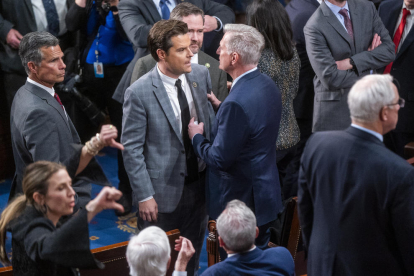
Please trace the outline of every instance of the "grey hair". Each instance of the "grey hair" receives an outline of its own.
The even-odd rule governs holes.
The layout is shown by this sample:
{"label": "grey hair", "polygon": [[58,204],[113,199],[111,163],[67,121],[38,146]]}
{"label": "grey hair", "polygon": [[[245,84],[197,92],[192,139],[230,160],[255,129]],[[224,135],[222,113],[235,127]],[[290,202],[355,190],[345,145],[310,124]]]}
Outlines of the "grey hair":
{"label": "grey hair", "polygon": [[30,72],[28,65],[28,62],[32,62],[38,66],[40,66],[41,60],[42,62],[43,57],[41,49],[43,47],[48,47],[55,46],[59,45],[59,40],[54,36],[48,32],[42,31],[32,32],[25,35],[22,39],[19,46],[19,53],[24,69],[29,76]]}
{"label": "grey hair", "polygon": [[217,231],[229,250],[236,252],[241,252],[249,250],[254,243],[256,235],[256,218],[254,214],[244,202],[236,199],[231,201],[227,204],[226,208],[218,218],[217,221]]}
{"label": "grey hair", "polygon": [[204,14],[203,10],[192,4],[187,2],[183,2],[179,4],[171,11],[170,18],[171,19],[173,19],[182,21],[182,18],[185,17],[192,15],[199,15],[201,16],[203,20],[203,25],[204,23]]}
{"label": "grey hair", "polygon": [[265,45],[265,40],[262,34],[256,29],[254,27],[243,24],[226,24],[224,28],[224,32],[228,35],[224,42],[226,45],[229,54],[235,52],[239,54],[241,58],[242,64],[247,65],[257,65]]}
{"label": "grey hair", "polygon": [[367,75],[355,83],[351,89],[348,96],[348,105],[350,110],[351,118],[356,121],[360,122],[369,123],[375,122],[379,115],[381,108],[389,104],[394,100],[395,94],[392,83],[393,79],[391,75],[377,75]]}
{"label": "grey hair", "polygon": [[166,233],[160,227],[152,226],[141,231],[137,236],[133,236],[130,241],[127,248],[126,255],[130,270],[130,276],[164,276],[167,270],[167,266],[171,251],[168,239]]}

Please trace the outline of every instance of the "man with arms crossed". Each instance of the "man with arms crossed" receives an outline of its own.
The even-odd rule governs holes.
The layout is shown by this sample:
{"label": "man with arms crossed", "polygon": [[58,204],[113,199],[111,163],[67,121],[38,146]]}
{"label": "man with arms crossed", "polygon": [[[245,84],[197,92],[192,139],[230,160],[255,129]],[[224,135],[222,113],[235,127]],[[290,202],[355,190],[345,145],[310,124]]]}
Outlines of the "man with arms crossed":
{"label": "man with arms crossed", "polygon": [[414,251],[414,168],[403,159],[386,148],[382,142],[383,135],[396,127],[399,109],[404,106],[404,102],[399,96],[397,88],[392,82],[392,77],[388,75],[369,75],[358,81],[352,88],[348,97],[348,103],[353,124],[345,130],[314,133],[308,141],[303,154],[299,182],[299,216],[303,234],[303,241],[308,250],[308,275],[342,275],[346,276],[371,275],[414,275],[414,265],[412,258]]}
{"label": "man with arms crossed", "polygon": [[188,124],[192,116],[199,122],[205,124],[205,135],[210,136],[210,123],[214,118],[214,113],[207,99],[207,92],[212,90],[207,68],[191,63],[192,53],[190,49],[190,40],[186,23],[175,20],[161,20],[154,25],[149,34],[148,44],[152,57],[158,61],[156,66],[127,89],[123,110],[123,130],[121,140],[125,146],[124,159],[125,167],[130,180],[135,199],[139,204],[138,226],[140,230],[150,225],[157,225],[165,231],[177,229],[193,243],[196,252],[187,267],[188,274],[192,275],[198,271],[198,262],[206,228],[207,218],[205,208],[205,192],[204,175],[205,165],[197,160],[188,137]]}
{"label": "man with arms crossed", "polygon": [[[188,24],[189,34],[191,41],[190,49],[194,55],[191,59],[192,63],[198,64],[208,67],[211,78],[213,92],[220,101],[224,100],[228,94],[227,83],[227,75],[223,70],[219,69],[219,62],[215,59],[200,50],[203,43],[204,34],[203,30],[204,26],[204,13],[201,9],[190,3],[186,2],[177,5],[172,11],[170,15],[170,19],[180,20]],[[131,84],[154,67],[156,62],[151,55],[147,55],[147,56],[140,58],[135,65],[131,80]]]}
{"label": "man with arms crossed", "polygon": [[[226,24],[225,33],[218,50],[220,57],[220,68],[230,74],[233,79],[231,93],[220,106],[217,113],[217,119],[212,130],[213,142],[203,135],[203,125],[190,122],[189,133],[195,152],[210,168],[208,178],[208,209],[210,217],[214,219],[225,209],[227,202],[237,198],[242,201],[255,212],[260,232],[255,244],[260,248],[266,248],[271,234],[266,231],[282,209],[281,191],[276,164],[276,143],[281,115],[281,97],[279,89],[271,79],[257,70],[257,65],[264,46],[264,38],[255,28],[241,24]],[[219,101],[211,94],[213,105],[217,110]]]}
{"label": "man with arms crossed", "polygon": [[365,0],[325,0],[310,18],[304,28],[306,47],[310,62],[316,74],[314,81],[315,90],[313,124],[313,131],[332,130],[343,130],[350,124],[349,110],[346,101],[350,88],[360,78],[386,65],[393,60],[395,56],[393,43],[386,29],[380,19],[373,3]]}

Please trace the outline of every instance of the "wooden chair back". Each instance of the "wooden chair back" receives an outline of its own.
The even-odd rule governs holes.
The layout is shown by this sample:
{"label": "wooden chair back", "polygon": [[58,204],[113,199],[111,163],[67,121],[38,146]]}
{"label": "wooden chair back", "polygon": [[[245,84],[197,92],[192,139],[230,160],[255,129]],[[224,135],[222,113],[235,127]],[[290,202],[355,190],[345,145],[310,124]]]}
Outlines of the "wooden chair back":
{"label": "wooden chair back", "polygon": [[209,267],[219,262],[220,262],[219,247],[218,235],[216,225],[216,221],[211,219],[208,223],[208,228],[209,234],[207,238],[206,245],[208,257],[208,267]]}
{"label": "wooden chair back", "polygon": [[[91,250],[95,258],[105,264],[105,268],[103,270],[99,269],[85,270],[80,270],[82,276],[99,276],[106,275],[129,276],[129,269],[126,258],[126,251],[129,241],[123,242],[98,248]],[[174,270],[174,265],[176,261],[178,256],[178,252],[174,250],[175,240],[180,237],[180,233],[178,229],[166,232],[168,237],[171,249],[171,263],[170,267],[167,272],[166,276],[171,276]],[[0,276],[13,276],[12,266],[0,268]]]}

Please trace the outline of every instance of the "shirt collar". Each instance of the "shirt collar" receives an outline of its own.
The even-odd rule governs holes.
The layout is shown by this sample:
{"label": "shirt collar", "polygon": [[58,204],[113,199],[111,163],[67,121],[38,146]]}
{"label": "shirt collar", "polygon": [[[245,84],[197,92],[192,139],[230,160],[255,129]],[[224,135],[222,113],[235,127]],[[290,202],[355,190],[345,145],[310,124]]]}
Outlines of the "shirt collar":
{"label": "shirt collar", "polygon": [[326,0],[325,1],[325,3],[331,10],[335,15],[338,14],[341,9],[345,9],[349,12],[348,2],[347,1],[344,7],[342,7],[342,8],[338,6],[333,4],[330,2]]}
{"label": "shirt collar", "polygon": [[46,90],[53,98],[55,94],[54,87],[50,88],[39,83],[33,80],[28,77],[27,80],[28,82],[37,86],[45,90]]}
{"label": "shirt collar", "polygon": [[256,67],[248,71],[247,71],[239,76],[234,80],[233,80],[231,88],[235,87],[234,86],[237,82],[239,80],[244,76],[248,74],[249,73],[253,72],[253,71],[257,70],[257,65]]}
{"label": "shirt collar", "polygon": [[412,16],[414,13],[414,9],[409,9],[405,6],[407,5],[403,2],[402,10],[405,8],[407,8],[407,11],[408,9],[411,13]]}
{"label": "shirt collar", "polygon": [[194,57],[191,57],[191,63],[198,64],[198,53],[197,53],[192,56]]}
{"label": "shirt collar", "polygon": [[369,129],[363,127],[355,124],[351,124],[351,126],[360,130],[368,133],[371,134],[376,137],[382,142],[383,142],[383,136],[379,133]]}
{"label": "shirt collar", "polygon": [[[163,83],[165,83],[172,86],[175,86],[177,79],[172,78],[162,73],[158,66],[158,62],[157,64],[157,69],[161,79]],[[182,82],[183,85],[185,81],[186,83],[185,74],[181,74],[178,79],[180,79]]]}
{"label": "shirt collar", "polygon": [[237,253],[229,254],[228,253],[228,258],[232,257],[233,256],[237,255],[241,253],[244,253],[254,251],[252,250],[256,249],[256,248],[255,244],[252,248],[246,251]]}

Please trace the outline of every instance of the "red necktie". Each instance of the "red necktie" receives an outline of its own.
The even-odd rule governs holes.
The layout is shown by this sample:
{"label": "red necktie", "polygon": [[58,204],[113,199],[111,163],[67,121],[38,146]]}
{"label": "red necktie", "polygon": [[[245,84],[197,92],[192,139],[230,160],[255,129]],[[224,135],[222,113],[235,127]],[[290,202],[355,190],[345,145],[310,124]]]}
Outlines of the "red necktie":
{"label": "red necktie", "polygon": [[63,110],[64,110],[64,108],[62,103],[58,95],[57,94],[56,92],[54,95],[54,97],[56,100],[60,105]]}
{"label": "red necktie", "polygon": [[[395,45],[395,50],[396,54],[398,52],[398,48],[401,41],[402,35],[403,34],[406,23],[406,20],[407,16],[411,14],[410,11],[405,8],[404,7],[402,18],[399,26],[394,36],[393,41]],[[393,63],[392,61],[390,64],[388,64],[384,71],[384,74],[386,74],[390,73]]]}
{"label": "red necktie", "polygon": [[354,38],[353,29],[351,20],[348,15],[347,9],[342,9],[338,12],[343,16],[344,20],[344,23],[347,31],[352,41]]}

